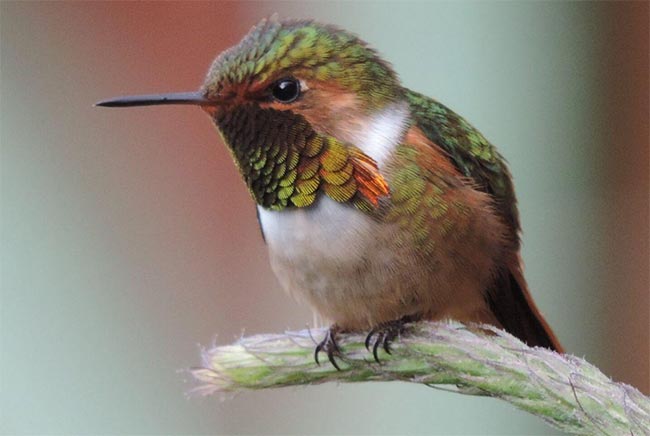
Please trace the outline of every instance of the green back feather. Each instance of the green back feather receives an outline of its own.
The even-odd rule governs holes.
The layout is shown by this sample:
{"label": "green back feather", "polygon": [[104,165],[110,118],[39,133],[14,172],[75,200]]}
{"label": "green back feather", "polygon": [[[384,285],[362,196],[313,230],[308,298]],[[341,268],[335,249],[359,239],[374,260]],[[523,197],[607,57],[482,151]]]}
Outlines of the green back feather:
{"label": "green back feather", "polygon": [[515,233],[519,232],[520,226],[515,196],[511,177],[504,158],[498,153],[496,149],[481,133],[455,112],[433,99],[406,89],[405,94],[410,106],[414,121],[429,139],[448,153],[451,160],[463,175],[472,179],[478,188],[490,194],[494,197],[497,210]]}

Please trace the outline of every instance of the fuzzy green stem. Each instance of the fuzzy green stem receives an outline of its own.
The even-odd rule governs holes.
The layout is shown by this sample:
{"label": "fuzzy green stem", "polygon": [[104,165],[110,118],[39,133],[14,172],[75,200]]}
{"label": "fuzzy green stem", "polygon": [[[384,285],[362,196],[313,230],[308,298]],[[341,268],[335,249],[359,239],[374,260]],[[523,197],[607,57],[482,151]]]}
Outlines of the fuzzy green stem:
{"label": "fuzzy green stem", "polygon": [[467,326],[457,323],[420,322],[412,325],[391,347],[392,354],[380,353],[381,364],[376,363],[364,345],[365,336],[357,333],[338,334],[337,340],[344,353],[338,361],[342,371],[337,371],[322,354],[320,367],[314,361],[315,337],[319,340],[326,334],[324,330],[307,330],[282,334],[244,337],[232,345],[214,347],[203,351],[203,367],[192,369],[193,376],[202,384],[194,390],[205,395],[217,392],[232,392],[331,382],[402,381],[431,385],[455,385],[465,393],[499,398],[542,418],[555,427],[572,434],[595,435],[650,435],[650,399],[631,386],[613,382],[598,369],[584,360],[570,355],[562,355],[543,348],[530,348],[513,336],[490,326]]}

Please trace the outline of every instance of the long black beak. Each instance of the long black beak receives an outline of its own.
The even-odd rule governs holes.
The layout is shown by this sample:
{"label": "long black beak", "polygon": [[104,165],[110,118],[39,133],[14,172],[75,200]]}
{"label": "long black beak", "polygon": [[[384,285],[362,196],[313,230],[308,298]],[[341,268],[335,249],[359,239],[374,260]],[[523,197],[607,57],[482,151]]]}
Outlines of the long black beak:
{"label": "long black beak", "polygon": [[96,103],[95,106],[110,107],[125,107],[140,106],[163,105],[192,105],[207,106],[216,105],[217,102],[209,100],[202,94],[198,92],[185,92],[181,93],[157,94],[144,95],[126,96],[101,101]]}

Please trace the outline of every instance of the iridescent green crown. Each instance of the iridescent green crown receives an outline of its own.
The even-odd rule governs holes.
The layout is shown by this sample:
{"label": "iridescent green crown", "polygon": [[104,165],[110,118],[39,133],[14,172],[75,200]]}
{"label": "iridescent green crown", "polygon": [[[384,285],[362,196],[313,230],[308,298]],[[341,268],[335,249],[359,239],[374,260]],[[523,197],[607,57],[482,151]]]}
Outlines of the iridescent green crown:
{"label": "iridescent green crown", "polygon": [[321,24],[310,20],[279,20],[275,14],[268,19],[264,19],[249,32],[240,43],[227,50],[217,57],[209,71],[205,82],[204,91],[210,96],[218,95],[225,87],[245,83],[266,83],[288,74],[307,80],[314,80],[322,82],[333,82],[342,88],[360,96],[372,107],[381,106],[398,98],[401,91],[397,77],[390,66],[378,57],[377,53],[355,35],[333,26]]}

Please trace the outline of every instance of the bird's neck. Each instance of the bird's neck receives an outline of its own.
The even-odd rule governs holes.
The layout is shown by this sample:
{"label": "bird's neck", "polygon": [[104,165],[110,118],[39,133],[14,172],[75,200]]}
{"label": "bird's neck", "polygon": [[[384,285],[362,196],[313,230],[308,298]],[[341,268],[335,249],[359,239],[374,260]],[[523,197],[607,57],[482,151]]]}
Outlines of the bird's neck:
{"label": "bird's neck", "polygon": [[326,131],[317,131],[305,117],[290,112],[244,106],[217,116],[214,120],[227,144],[253,198],[260,206],[272,210],[281,210],[290,207],[307,207],[313,204],[319,195],[325,195],[339,202],[349,202],[368,213],[378,208],[380,198],[389,195],[388,185],[380,169],[392,155],[403,138],[410,123],[410,115],[407,104],[393,104],[375,113],[357,115],[330,125]]}
{"label": "bird's neck", "polygon": [[396,102],[367,114],[361,112],[340,120],[328,128],[328,133],[345,143],[356,146],[376,163],[381,170],[386,164],[404,138],[411,124],[411,115],[407,102]]}

